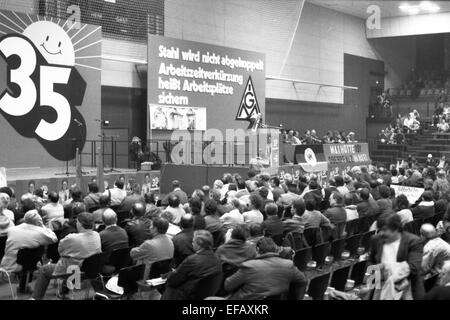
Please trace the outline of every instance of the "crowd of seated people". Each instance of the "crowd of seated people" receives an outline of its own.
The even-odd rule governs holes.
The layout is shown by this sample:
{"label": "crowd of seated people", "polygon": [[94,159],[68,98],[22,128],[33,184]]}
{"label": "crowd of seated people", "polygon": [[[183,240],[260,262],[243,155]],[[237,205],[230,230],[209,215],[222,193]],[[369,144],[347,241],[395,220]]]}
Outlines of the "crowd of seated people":
{"label": "crowd of seated people", "polygon": [[377,142],[384,144],[402,144],[406,143],[405,134],[417,134],[421,132],[420,115],[417,110],[413,110],[413,111],[403,116],[400,113],[393,123],[389,124],[387,128],[381,130],[377,137]]}
{"label": "crowd of seated people", "polygon": [[286,130],[282,130],[282,137],[284,142],[295,145],[306,145],[323,144],[327,144],[342,143],[340,144],[349,143],[357,143],[354,132],[349,132],[348,134],[344,131],[327,131],[325,135],[321,139],[317,134],[315,129],[305,131],[303,135],[300,135],[299,131],[295,131],[294,129],[288,129]]}
{"label": "crowd of seated people", "polygon": [[[425,166],[407,162],[400,168],[355,167],[344,175],[333,176],[321,185],[317,176],[301,177],[296,181],[290,173],[280,177],[250,170],[246,178],[236,174],[227,173],[210,186],[199,186],[190,196],[184,192],[180,181],[172,181],[173,190],[159,202],[151,192],[142,196],[140,186],[134,181],[128,188],[119,180],[102,194],[93,181],[85,193],[76,186],[70,186],[67,200],[60,205],[58,192],[52,191],[45,193],[32,182],[29,191],[16,200],[13,190],[7,187],[0,188],[0,235],[6,236],[5,252],[0,267],[10,274],[18,273],[22,267],[17,261],[18,251],[22,248],[46,247],[49,254],[48,247],[57,244],[60,257],[41,264],[33,286],[19,285],[18,293],[31,295],[32,299],[47,299],[50,281],[65,274],[67,267],[73,265],[82,266],[84,261],[96,255],[107,254],[102,271],[103,283],[94,285],[95,290],[103,290],[102,286],[119,272],[108,259],[116,250],[128,250],[129,266],[145,265],[142,277],[147,280],[152,272],[152,266],[169,260],[169,267],[159,275],[165,280],[164,290],[152,290],[147,299],[197,299],[209,296],[213,299],[262,299],[291,293],[290,287],[303,287],[310,279],[296,262],[295,255],[298,250],[350,236],[352,231],[347,226],[356,221],[367,220],[367,232],[375,232],[369,250],[365,255],[369,263],[382,264],[384,280],[389,279],[390,273],[403,270],[401,295],[381,295],[386,299],[415,299],[448,297],[449,291],[441,288],[447,283],[438,283],[431,291],[425,292],[423,280],[449,271],[445,261],[450,260],[450,184],[448,172],[439,164],[430,160]],[[402,194],[396,195],[392,185],[397,185],[424,188],[423,194],[413,204]],[[63,284],[57,288],[57,297],[68,300],[69,288]],[[359,298],[337,290],[330,296],[335,299]],[[411,224],[418,222],[417,229],[411,228]],[[210,286],[216,286],[215,290],[205,291]],[[295,294],[289,298],[299,298]]]}
{"label": "crowd of seated people", "polygon": [[450,106],[442,101],[437,101],[436,106],[432,119],[432,126],[436,127],[440,133],[445,133],[449,132],[450,128]]}

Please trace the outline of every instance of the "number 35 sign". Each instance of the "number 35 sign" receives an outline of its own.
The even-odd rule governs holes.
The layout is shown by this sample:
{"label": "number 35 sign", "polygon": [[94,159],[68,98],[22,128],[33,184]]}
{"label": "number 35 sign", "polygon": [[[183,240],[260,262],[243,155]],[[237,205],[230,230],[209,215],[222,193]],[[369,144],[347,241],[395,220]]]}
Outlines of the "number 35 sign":
{"label": "number 35 sign", "polygon": [[[22,17],[15,13],[8,15],[0,12],[0,22],[9,22],[9,26],[4,23],[0,24],[0,62],[6,63],[6,88],[0,88],[0,113],[19,134],[25,137],[37,139],[50,155],[59,160],[70,160],[74,158],[76,146],[82,150],[86,139],[86,121],[78,108],[83,104],[87,83],[77,69],[79,67],[88,68],[100,73],[100,69],[85,63],[79,64],[75,53],[100,43],[89,43],[88,38],[90,34],[84,35],[82,28],[71,30],[65,30],[66,24],[50,21],[44,21],[44,17],[37,17],[36,21],[28,15]],[[72,39],[76,39],[83,47],[76,49]]]}

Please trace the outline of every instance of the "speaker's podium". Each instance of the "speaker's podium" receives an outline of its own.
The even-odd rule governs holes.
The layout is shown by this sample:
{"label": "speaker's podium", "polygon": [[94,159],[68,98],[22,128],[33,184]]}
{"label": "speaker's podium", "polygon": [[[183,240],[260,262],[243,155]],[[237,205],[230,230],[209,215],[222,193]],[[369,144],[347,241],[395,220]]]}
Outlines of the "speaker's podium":
{"label": "speaker's podium", "polygon": [[250,158],[249,163],[250,168],[256,169],[262,172],[266,172],[272,175],[277,174],[280,165],[281,155],[280,142],[281,140],[279,127],[265,125],[261,128],[249,130],[248,135],[248,142],[249,154],[257,155]]}

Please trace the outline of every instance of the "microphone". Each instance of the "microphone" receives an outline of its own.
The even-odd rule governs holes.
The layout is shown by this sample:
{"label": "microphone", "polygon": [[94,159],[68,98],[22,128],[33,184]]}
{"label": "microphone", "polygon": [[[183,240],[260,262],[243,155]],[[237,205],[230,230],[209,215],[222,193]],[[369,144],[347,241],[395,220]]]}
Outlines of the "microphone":
{"label": "microphone", "polygon": [[73,121],[77,123],[78,126],[82,126],[83,125],[78,119],[74,118]]}

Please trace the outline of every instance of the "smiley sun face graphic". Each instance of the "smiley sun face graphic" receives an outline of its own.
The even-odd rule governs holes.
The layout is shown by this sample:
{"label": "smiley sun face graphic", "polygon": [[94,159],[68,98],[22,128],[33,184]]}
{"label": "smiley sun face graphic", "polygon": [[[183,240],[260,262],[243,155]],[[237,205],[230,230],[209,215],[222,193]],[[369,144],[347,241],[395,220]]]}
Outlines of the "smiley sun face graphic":
{"label": "smiley sun face graphic", "polygon": [[60,65],[74,66],[75,62],[75,57],[74,48],[71,40],[63,28],[62,28],[56,24],[49,21],[38,21],[30,25],[23,31],[23,35],[29,38],[40,52],[46,59],[48,63]]}

